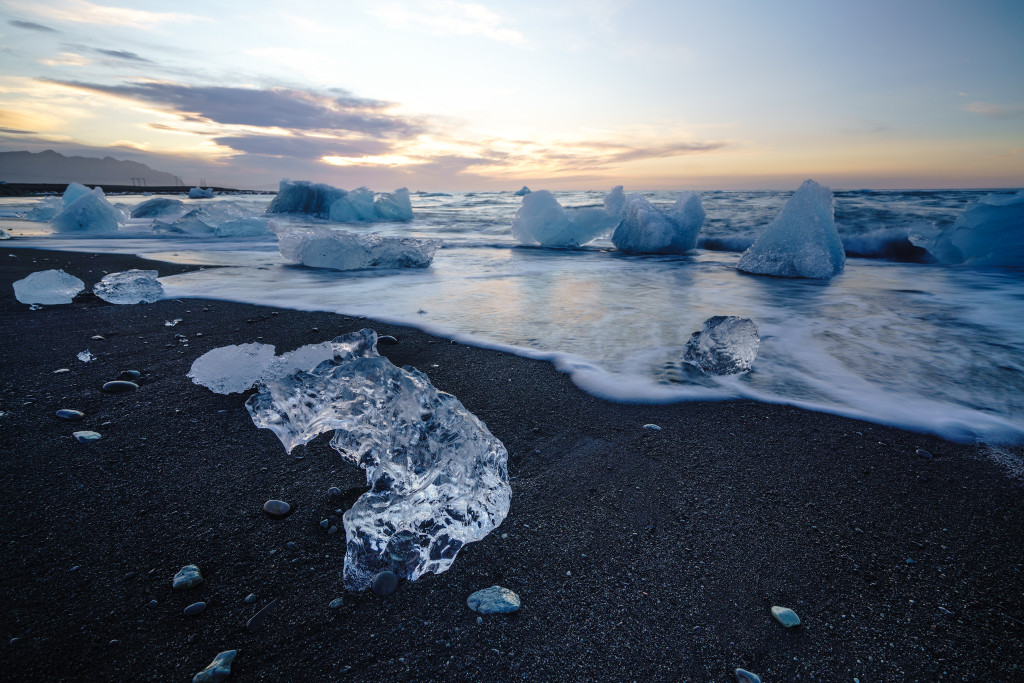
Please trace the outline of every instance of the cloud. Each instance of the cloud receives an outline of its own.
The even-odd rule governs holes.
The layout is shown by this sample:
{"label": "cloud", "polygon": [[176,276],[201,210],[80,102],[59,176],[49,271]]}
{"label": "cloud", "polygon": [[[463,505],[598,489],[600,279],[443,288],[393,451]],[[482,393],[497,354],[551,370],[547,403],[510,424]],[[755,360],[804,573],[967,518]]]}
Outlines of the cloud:
{"label": "cloud", "polygon": [[309,131],[316,130],[347,131],[369,135],[410,137],[422,132],[423,126],[417,121],[388,113],[391,103],[355,97],[343,91],[333,95],[287,88],[256,89],[221,86],[195,86],[163,82],[137,82],[113,86],[73,81],[50,80],[46,82],[73,88],[109,94],[147,102],[176,112],[189,121]]}
{"label": "cloud", "polygon": [[144,58],[133,52],[122,50],[111,50],[99,48],[90,48],[93,52],[117,59],[142,63],[146,63],[153,64],[151,60]]}
{"label": "cloud", "polygon": [[1024,103],[1014,103],[1002,105],[977,101],[968,104],[964,106],[964,110],[994,118],[1013,118],[1024,117]]}
{"label": "cloud", "polygon": [[287,157],[301,159],[319,159],[326,156],[350,157],[355,156],[379,155],[391,150],[392,144],[378,139],[364,139],[354,140],[305,136],[237,135],[213,138],[215,143],[244,153],[268,156]]}
{"label": "cloud", "polygon": [[20,130],[0,127],[0,134],[9,135],[33,135],[36,133],[34,131]]}
{"label": "cloud", "polygon": [[64,0],[60,2],[40,3],[35,0],[29,1],[13,1],[6,4],[28,13],[63,22],[93,24],[108,26],[125,26],[141,28],[151,28],[156,25],[171,22],[182,22],[205,21],[204,17],[176,12],[158,12],[94,4],[83,0]]}
{"label": "cloud", "polygon": [[49,66],[85,66],[91,63],[89,59],[82,55],[72,52],[61,52],[57,57],[40,60],[40,63]]}
{"label": "cloud", "polygon": [[455,0],[420,0],[411,3],[391,2],[381,2],[367,12],[396,27],[411,27],[417,30],[427,29],[436,35],[450,35],[479,36],[505,43],[521,46],[527,43],[525,36],[517,30],[505,27],[506,20],[483,5],[469,2],[459,2]]}
{"label": "cloud", "polygon": [[7,23],[18,28],[39,32],[54,33],[61,33],[58,30],[44,25],[33,22],[18,20],[11,20]]}

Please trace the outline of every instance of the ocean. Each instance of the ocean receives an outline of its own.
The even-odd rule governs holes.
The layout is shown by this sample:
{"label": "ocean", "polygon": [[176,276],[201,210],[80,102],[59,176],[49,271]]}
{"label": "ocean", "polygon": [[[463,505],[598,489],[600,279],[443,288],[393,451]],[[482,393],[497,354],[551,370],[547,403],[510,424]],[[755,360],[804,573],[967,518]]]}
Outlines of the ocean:
{"label": "ocean", "polygon": [[[956,441],[1004,444],[1024,442],[1024,270],[1009,268],[979,268],[933,264],[923,249],[970,204],[988,193],[976,190],[835,192],[835,218],[848,253],[845,271],[829,282],[750,275],[735,270],[741,253],[792,194],[774,191],[700,192],[707,215],[696,250],[682,256],[622,254],[606,236],[573,250],[519,245],[509,227],[521,200],[510,192],[413,193],[414,220],[409,223],[333,224],[303,216],[277,215],[274,220],[297,225],[330,225],[353,232],[443,239],[429,269],[341,272],[289,265],[279,255],[275,237],[221,238],[153,234],[150,221],[131,220],[115,235],[54,235],[47,224],[23,218],[43,200],[35,198],[0,198],[0,226],[16,237],[0,246],[134,254],[159,261],[218,266],[161,278],[167,298],[203,297],[306,310],[322,310],[410,325],[451,339],[551,361],[587,392],[615,401],[658,402],[744,398],[792,405],[940,435]],[[681,361],[686,342],[709,316],[735,315],[754,319],[762,340],[752,372],[728,377],[707,376]],[[208,206],[233,202],[234,214],[262,215],[273,195],[231,195],[183,202]],[[606,191],[554,192],[565,207],[601,206]],[[150,197],[114,194],[108,200],[129,209]],[[676,192],[643,192],[655,206],[672,204]]]}

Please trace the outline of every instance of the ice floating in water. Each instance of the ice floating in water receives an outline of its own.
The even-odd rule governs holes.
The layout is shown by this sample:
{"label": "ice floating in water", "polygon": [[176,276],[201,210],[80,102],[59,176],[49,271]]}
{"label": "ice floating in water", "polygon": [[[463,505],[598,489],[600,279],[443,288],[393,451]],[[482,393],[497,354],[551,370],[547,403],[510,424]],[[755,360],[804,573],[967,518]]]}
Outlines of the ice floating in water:
{"label": "ice floating in water", "polygon": [[64,204],[62,199],[57,197],[49,197],[41,200],[24,216],[25,220],[36,222],[48,222],[63,208]]}
{"label": "ice floating in water", "polygon": [[671,209],[664,211],[654,206],[644,197],[637,193],[631,193],[623,198],[621,186],[613,189],[605,201],[606,206],[617,211],[623,219],[611,238],[618,250],[637,253],[656,253],[679,254],[694,249],[697,243],[697,236],[703,224],[706,215],[699,197],[695,192],[681,192]]}
{"label": "ice floating in water", "polygon": [[0,240],[4,240],[12,238],[11,234],[5,230],[1,229],[0,230]]}
{"label": "ice floating in water", "polygon": [[706,373],[721,375],[735,374],[749,371],[756,357],[760,341],[757,325],[752,320],[735,316],[714,316],[704,322],[701,330],[693,333],[687,344],[683,359],[688,363],[693,364]]}
{"label": "ice floating in water", "polygon": [[526,244],[540,243],[543,247],[574,248],[586,243],[603,233],[613,230],[619,222],[619,217],[608,214],[605,210],[596,207],[565,210],[550,192],[545,189],[525,194],[522,203],[512,221],[512,236],[521,243]]}
{"label": "ice floating in water", "polygon": [[[64,199],[65,203],[65,208],[51,220],[51,224],[56,232],[65,233],[93,233],[114,232],[118,230],[118,212],[106,199],[101,188],[81,193],[77,190],[73,193],[70,185]],[[68,202],[69,196],[73,196],[72,201]]]}
{"label": "ice floating in water", "polygon": [[531,193],[531,190],[525,184],[521,189],[517,190],[513,195],[521,197]]}
{"label": "ice floating in water", "polygon": [[893,261],[919,263],[935,262],[928,251],[922,247],[914,245],[910,240],[907,229],[882,229],[866,233],[846,235],[841,237],[846,256],[854,257],[878,258]]}
{"label": "ice floating in water", "polygon": [[256,426],[273,430],[288,451],[324,432],[336,430],[330,444],[347,460],[364,468],[371,488],[343,515],[347,544],[344,568],[345,586],[356,591],[368,588],[374,575],[387,569],[413,581],[427,572],[439,573],[448,569],[463,545],[481,539],[500,524],[508,512],[511,492],[508,482],[506,448],[453,396],[436,390],[425,375],[412,367],[398,368],[376,352],[376,332],[367,329],[334,339],[332,358],[311,370],[260,382],[257,393],[246,404]]}
{"label": "ice floating in water", "polygon": [[275,356],[275,347],[267,344],[254,343],[221,347],[214,349],[199,357],[193,364],[188,375],[193,382],[221,394],[240,393],[252,388],[258,381],[284,376],[294,372],[311,370],[324,361],[333,358],[334,352],[330,342],[308,345],[280,356]]}
{"label": "ice floating in water", "polygon": [[194,187],[189,190],[188,197],[191,199],[199,199],[214,198],[214,192],[212,188],[206,188]]}
{"label": "ice floating in water", "polygon": [[284,179],[280,183],[278,194],[267,208],[266,213],[304,214],[328,219],[334,222],[410,221],[414,218],[408,189],[401,188],[392,193],[383,193],[375,199],[373,192],[363,187],[350,192],[326,184]]}
{"label": "ice floating in water", "polygon": [[1012,195],[992,193],[969,205],[957,218],[953,225],[946,229],[935,240],[929,250],[943,263],[983,266],[1024,266],[1024,189]]}
{"label": "ice floating in water", "polygon": [[161,284],[157,279],[159,271],[133,269],[128,271],[105,275],[93,288],[93,292],[100,298],[110,303],[119,304],[128,304],[149,303],[157,301],[163,296],[163,289]]}
{"label": "ice floating in water", "polygon": [[217,226],[214,231],[214,236],[219,238],[265,236],[273,233],[272,226],[272,221],[264,217],[252,217],[248,218],[241,218],[225,222]]}
{"label": "ice floating in water", "polygon": [[157,197],[148,200],[136,206],[131,210],[130,214],[132,218],[153,218],[173,216],[177,217],[186,212],[186,205],[181,201],[176,199],[164,197]]}
{"label": "ice floating in water", "polygon": [[87,348],[86,350],[79,352],[77,355],[78,360],[85,362],[90,362],[96,358]]}
{"label": "ice floating in water", "polygon": [[440,240],[384,237],[378,234],[358,235],[325,227],[301,227],[277,226],[275,231],[278,236],[280,253],[288,261],[312,267],[343,270],[422,268],[429,266],[436,251],[442,244]]}
{"label": "ice floating in water", "polygon": [[787,277],[829,279],[843,271],[845,260],[845,252],[834,222],[833,195],[829,189],[811,180],[806,180],[741,258],[737,266],[739,270],[751,273]]}
{"label": "ice floating in water", "polygon": [[189,211],[170,224],[158,221],[154,224],[153,229],[156,233],[202,236],[210,236],[215,234],[217,227],[223,224],[243,217],[247,210],[235,202],[220,202],[198,207]]}
{"label": "ice floating in water", "polygon": [[85,285],[83,281],[61,270],[47,270],[32,273],[25,278],[12,283],[18,302],[29,304],[43,304],[47,305],[71,303],[74,297],[84,289]]}

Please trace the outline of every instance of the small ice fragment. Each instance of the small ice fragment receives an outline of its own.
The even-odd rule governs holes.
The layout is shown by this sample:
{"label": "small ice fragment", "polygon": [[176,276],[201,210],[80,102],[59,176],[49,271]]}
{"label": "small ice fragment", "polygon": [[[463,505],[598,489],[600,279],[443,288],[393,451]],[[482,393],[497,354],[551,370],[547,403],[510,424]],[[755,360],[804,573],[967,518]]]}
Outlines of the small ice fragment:
{"label": "small ice fragment", "polygon": [[96,441],[100,439],[101,435],[94,431],[78,431],[71,434],[79,443],[88,443]]}
{"label": "small ice fragment", "polygon": [[47,305],[71,303],[74,297],[86,288],[84,282],[62,270],[46,270],[32,273],[25,278],[13,283],[15,295],[19,302],[29,304],[43,304]]}
{"label": "small ice fragment", "polygon": [[441,240],[409,238],[385,237],[375,233],[359,235],[325,227],[301,227],[279,226],[275,229],[279,239],[279,251],[287,261],[312,267],[345,270],[420,268],[429,266],[435,253],[442,245]]}
{"label": "small ice fragment", "polygon": [[606,198],[606,205],[621,212],[622,220],[612,237],[612,241],[619,250],[628,252],[680,254],[696,248],[697,238],[706,216],[699,195],[691,191],[680,192],[675,203],[668,211],[655,207],[644,197],[638,193],[632,193],[620,199],[621,187],[616,187]]}
{"label": "small ice fragment", "polygon": [[436,390],[425,375],[412,368],[399,368],[376,352],[376,332],[366,329],[331,341],[332,358],[312,369],[265,379],[246,405],[256,426],[273,430],[288,451],[326,431],[335,430],[331,445],[342,457],[365,468],[370,489],[343,515],[347,544],[344,573],[345,586],[359,591],[368,587],[377,573],[391,571],[412,581],[428,572],[439,573],[448,569],[464,544],[479,540],[500,524],[508,512],[511,491],[508,482],[506,448],[453,396]]}
{"label": "small ice fragment", "polygon": [[696,366],[706,373],[721,375],[736,374],[749,371],[756,357],[760,340],[757,326],[751,319],[734,316],[713,316],[704,322],[701,330],[693,333],[687,344],[683,360]]}
{"label": "small ice fragment", "polygon": [[214,236],[220,238],[233,237],[231,238],[244,237],[262,236],[272,234],[271,223],[269,219],[262,217],[249,217],[247,218],[240,218],[224,222],[217,226],[214,231]]}
{"label": "small ice fragment", "polygon": [[90,362],[96,358],[87,348],[86,350],[82,351],[77,354],[78,359],[83,362]]}
{"label": "small ice fragment", "polygon": [[164,324],[168,327],[173,327],[175,326],[183,320],[181,318],[177,318],[173,320],[166,320]]}
{"label": "small ice fragment", "polygon": [[4,240],[11,239],[12,237],[10,233],[5,230],[1,229],[0,230],[0,240]]}
{"label": "small ice fragment", "polygon": [[53,371],[53,374],[61,374],[65,373],[70,372],[70,369],[66,368],[60,368],[58,369]]}
{"label": "small ice fragment", "polygon": [[194,187],[189,190],[188,197],[191,199],[206,199],[214,197],[214,193],[212,188],[206,188]]}
{"label": "small ice fragment", "polygon": [[324,184],[307,181],[292,181],[286,178],[280,181],[278,193],[267,208],[266,213],[306,214],[323,218],[329,218],[331,205],[336,201],[345,197],[348,193],[344,190]]}
{"label": "small ice fragment", "polygon": [[390,221],[407,222],[413,220],[413,212],[408,188],[400,188],[391,193],[384,193],[375,197],[374,208],[376,219],[383,221]]}
{"label": "small ice fragment", "polygon": [[834,221],[833,196],[830,189],[808,179],[798,189],[779,213],[762,232],[751,247],[744,252],[737,266],[740,271],[773,276],[829,279],[843,271],[845,262],[845,252]]}
{"label": "small ice fragment", "polygon": [[550,191],[540,190],[525,195],[521,206],[514,216],[511,226],[512,236],[523,244],[539,243],[543,246],[558,248],[575,248],[592,240],[601,234],[614,230],[619,223],[619,217],[611,215],[601,208],[593,207],[565,210]]}
{"label": "small ice fragment", "polygon": [[204,386],[219,394],[239,393],[248,390],[259,380],[267,367],[274,360],[275,346],[257,343],[217,347],[199,357],[192,365],[188,375],[194,383]]}
{"label": "small ice fragment", "polygon": [[40,310],[44,307],[38,304],[32,304],[29,306],[29,310],[32,311]]}
{"label": "small ice fragment", "polygon": [[525,185],[514,193],[514,197],[515,196],[521,197],[531,193],[531,190]]}
{"label": "small ice fragment", "polygon": [[937,236],[928,250],[943,263],[983,266],[1001,266],[1018,267],[1024,265],[1024,189],[1012,195],[993,193],[967,206],[952,225]]}
{"label": "small ice fragment", "polygon": [[133,269],[128,271],[105,275],[93,288],[94,293],[103,300],[115,304],[127,304],[150,303],[157,301],[163,296],[163,287],[157,279],[158,271]]}
{"label": "small ice fragment", "polygon": [[51,224],[57,233],[79,233],[83,232],[94,233],[117,232],[119,215],[116,210],[106,199],[100,188],[80,194],[71,195],[75,197],[69,204],[68,199],[71,187],[65,194],[65,205],[62,211],[52,218]]}
{"label": "small ice fragment", "polygon": [[141,203],[133,208],[130,214],[132,218],[148,218],[167,217],[172,216],[177,217],[186,212],[186,205],[181,201],[176,199],[164,197],[157,197]]}

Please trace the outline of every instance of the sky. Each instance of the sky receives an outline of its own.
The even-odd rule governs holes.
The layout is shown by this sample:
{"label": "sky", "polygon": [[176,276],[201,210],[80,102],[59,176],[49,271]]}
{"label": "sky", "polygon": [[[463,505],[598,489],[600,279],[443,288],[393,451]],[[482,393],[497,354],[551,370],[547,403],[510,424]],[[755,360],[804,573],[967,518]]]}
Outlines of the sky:
{"label": "sky", "polygon": [[578,189],[787,189],[809,177],[836,188],[1024,187],[1024,0],[700,1],[522,0],[512,3],[431,0],[180,2],[57,0],[0,0],[0,151],[30,150],[131,159],[180,176],[184,182],[257,189],[274,187],[284,177],[383,190],[405,185],[413,190]]}

